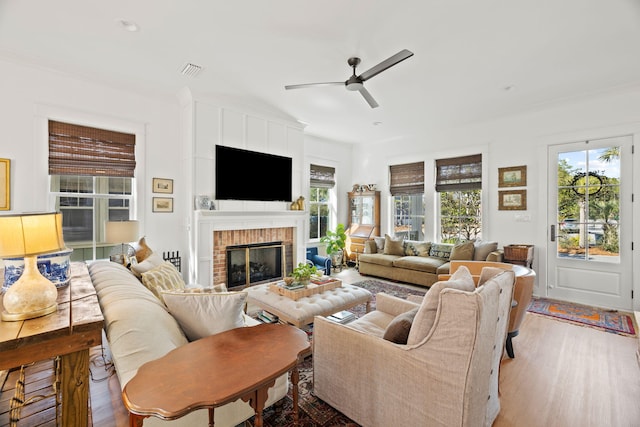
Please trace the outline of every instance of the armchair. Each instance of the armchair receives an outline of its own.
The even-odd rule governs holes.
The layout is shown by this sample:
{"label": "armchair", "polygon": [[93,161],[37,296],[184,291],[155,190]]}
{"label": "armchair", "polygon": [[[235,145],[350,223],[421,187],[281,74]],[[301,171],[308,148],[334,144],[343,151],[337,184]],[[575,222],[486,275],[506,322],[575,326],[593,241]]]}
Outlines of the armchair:
{"label": "armchair", "polygon": [[[514,280],[513,272],[506,271],[494,276],[473,292],[433,285],[434,293],[425,297],[421,305],[380,293],[376,297],[377,309],[347,325],[338,324],[317,316],[314,325],[313,359],[314,363],[314,394],[361,425],[371,426],[408,425],[437,426],[491,426],[500,409],[498,394],[498,368],[503,353]],[[419,311],[410,327],[409,344],[396,344],[383,338],[386,328],[396,316],[417,307]],[[427,302],[438,305],[433,326],[418,324],[417,330],[426,331],[424,336],[412,337],[416,324],[425,319],[420,313]]]}
{"label": "armchair", "polygon": [[318,254],[318,247],[309,247],[306,251],[306,258],[308,263],[315,265],[318,270],[322,270],[326,275],[331,275],[331,261],[330,257],[322,256]]}

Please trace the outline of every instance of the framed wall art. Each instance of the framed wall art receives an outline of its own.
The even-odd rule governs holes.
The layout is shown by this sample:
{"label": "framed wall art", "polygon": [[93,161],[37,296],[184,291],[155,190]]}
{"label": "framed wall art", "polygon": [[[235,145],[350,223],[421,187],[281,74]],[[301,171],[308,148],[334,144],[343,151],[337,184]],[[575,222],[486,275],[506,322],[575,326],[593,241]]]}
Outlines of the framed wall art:
{"label": "framed wall art", "polygon": [[526,190],[505,190],[503,191],[499,191],[499,210],[527,210]]}
{"label": "framed wall art", "polygon": [[169,213],[173,212],[173,198],[165,197],[153,197],[152,210],[154,212],[160,212]]}
{"label": "framed wall art", "polygon": [[526,186],[527,182],[526,171],[527,167],[525,165],[521,166],[513,167],[498,168],[499,180],[498,187],[521,187]]}
{"label": "framed wall art", "polygon": [[173,179],[153,178],[153,193],[160,193],[173,194]]}
{"label": "framed wall art", "polygon": [[10,159],[0,159],[0,210],[10,210]]}

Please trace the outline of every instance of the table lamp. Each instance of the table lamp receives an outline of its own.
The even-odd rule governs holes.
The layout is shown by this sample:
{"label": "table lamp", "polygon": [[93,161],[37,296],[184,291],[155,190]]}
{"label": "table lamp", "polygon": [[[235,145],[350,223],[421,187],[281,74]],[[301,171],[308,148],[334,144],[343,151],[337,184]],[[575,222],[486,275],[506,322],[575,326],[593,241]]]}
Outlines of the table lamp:
{"label": "table lamp", "polygon": [[137,241],[139,236],[139,225],[138,221],[132,220],[128,220],[124,221],[105,221],[105,237],[106,243],[116,244],[120,244],[120,252],[114,251],[110,254],[110,259],[113,260],[124,261],[123,257],[128,254],[125,248],[127,242]]}
{"label": "table lamp", "polygon": [[24,271],[20,277],[6,292],[3,299],[4,310],[2,314],[2,320],[7,321],[25,320],[50,314],[57,310],[57,289],[54,284],[43,276],[39,271],[37,265],[37,255],[59,251],[65,248],[62,229],[62,213],[49,213],[27,214],[0,216],[0,258],[24,257]]}

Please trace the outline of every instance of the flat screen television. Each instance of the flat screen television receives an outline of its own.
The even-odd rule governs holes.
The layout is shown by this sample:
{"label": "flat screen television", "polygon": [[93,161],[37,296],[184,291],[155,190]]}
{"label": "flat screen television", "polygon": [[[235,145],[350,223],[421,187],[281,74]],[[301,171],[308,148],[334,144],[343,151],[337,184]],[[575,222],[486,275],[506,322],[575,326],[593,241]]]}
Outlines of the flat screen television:
{"label": "flat screen television", "polygon": [[219,200],[272,201],[292,201],[292,158],[270,154],[216,145],[215,150],[215,198]]}

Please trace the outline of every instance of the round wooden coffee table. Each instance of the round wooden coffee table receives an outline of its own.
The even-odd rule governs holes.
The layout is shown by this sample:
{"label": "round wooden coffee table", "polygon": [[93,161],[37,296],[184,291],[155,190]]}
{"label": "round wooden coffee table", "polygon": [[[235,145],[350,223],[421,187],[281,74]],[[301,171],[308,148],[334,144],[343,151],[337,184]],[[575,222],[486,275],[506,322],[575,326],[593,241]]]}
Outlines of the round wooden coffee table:
{"label": "round wooden coffee table", "polygon": [[263,324],[252,327],[241,327],[197,340],[175,349],[159,359],[143,364],[135,375],[123,388],[123,401],[130,413],[130,426],[141,426],[144,418],[154,416],[168,420],[177,419],[195,410],[205,408],[209,409],[209,425],[214,426],[214,408],[234,401],[240,398],[249,403],[255,412],[254,426],[259,427],[263,425],[262,413],[269,388],[273,386],[278,377],[290,371],[293,388],[294,421],[298,423],[298,374],[297,365],[300,357],[310,353],[310,346],[306,333],[293,326],[281,324]]}

